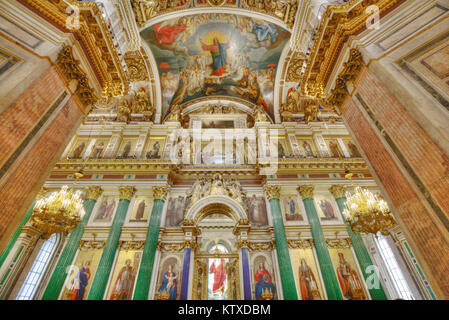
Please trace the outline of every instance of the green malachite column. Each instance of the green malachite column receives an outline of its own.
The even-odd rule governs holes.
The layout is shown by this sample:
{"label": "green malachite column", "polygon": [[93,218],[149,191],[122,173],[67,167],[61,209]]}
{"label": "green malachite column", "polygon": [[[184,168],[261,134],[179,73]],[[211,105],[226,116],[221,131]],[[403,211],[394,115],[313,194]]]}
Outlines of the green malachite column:
{"label": "green malachite column", "polygon": [[313,200],[313,194],[314,186],[300,186],[298,190],[302,197],[309,222],[311,226],[312,234],[317,255],[320,266],[322,276],[326,290],[327,296],[329,300],[343,300],[338,281],[327,246],[323,231],[322,232],[320,221]]}
{"label": "green malachite column", "polygon": [[97,186],[92,186],[85,189],[86,195],[84,204],[85,216],[74,231],[72,231],[60,257],[42,298],[42,300],[55,300],[57,299],[64,284],[69,266],[73,263],[73,260],[78,249],[79,244],[83,234],[85,225],[88,223],[90,216],[97,200],[103,191],[101,187]]}
{"label": "green malachite column", "polygon": [[284,298],[286,300],[298,300],[298,297],[296,289],[294,276],[290,258],[288,244],[283,222],[282,214],[281,210],[279,196],[280,198],[280,186],[267,185],[266,190],[270,205],[273,223],[277,254]]}
{"label": "green malachite column", "polygon": [[167,193],[167,187],[153,187],[153,192],[154,202],[151,215],[141,262],[134,292],[133,300],[147,300],[148,296],[153,269],[155,256],[156,252],[162,213]]}
{"label": "green malachite column", "polygon": [[[369,273],[366,272],[367,268],[371,267],[373,264],[369,254],[363,242],[362,238],[360,234],[356,234],[352,231],[350,227],[346,222],[345,218],[342,213],[342,216],[347,226],[348,233],[350,237],[353,247],[355,253],[360,266],[362,270],[363,276],[368,286],[372,283],[380,284],[378,288],[369,289],[370,295],[373,300],[387,300],[387,297],[383,289],[379,279],[377,273],[372,270],[368,269]],[[334,185],[329,189],[335,198],[341,214],[346,207],[345,186]]]}
{"label": "green malachite column", "polygon": [[8,256],[11,250],[16,242],[22,231],[22,227],[28,222],[33,212],[34,204],[35,206],[36,201],[44,197],[48,190],[47,189],[43,187],[38,194],[35,201],[34,200],[32,204],[28,210],[11,238],[0,256],[0,267],[1,267]]}
{"label": "green malachite column", "polygon": [[87,300],[99,300],[103,299],[104,294],[115,256],[121,233],[121,229],[124,223],[131,198],[132,198],[136,190],[133,186],[123,186],[119,188],[120,194],[120,199],[105,246],[102,253],[100,260]]}

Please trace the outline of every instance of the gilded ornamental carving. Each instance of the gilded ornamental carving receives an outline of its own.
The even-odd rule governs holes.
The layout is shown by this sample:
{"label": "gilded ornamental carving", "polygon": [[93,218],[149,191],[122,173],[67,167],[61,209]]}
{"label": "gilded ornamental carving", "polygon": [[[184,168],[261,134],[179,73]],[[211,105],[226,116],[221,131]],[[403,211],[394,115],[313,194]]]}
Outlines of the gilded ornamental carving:
{"label": "gilded ornamental carving", "polygon": [[326,239],[326,244],[328,248],[342,249],[349,248],[352,246],[351,240],[348,238],[343,238],[341,239]]}
{"label": "gilded ornamental carving", "polygon": [[274,185],[267,185],[265,188],[267,196],[269,200],[274,199],[279,199],[280,197],[280,186]]}
{"label": "gilded ornamental carving", "polygon": [[288,240],[288,247],[291,249],[306,249],[313,248],[314,244],[313,239],[306,239],[302,240]]}
{"label": "gilded ornamental carving", "polygon": [[120,198],[121,199],[131,200],[131,199],[137,190],[136,189],[134,186],[122,186],[119,188]]}
{"label": "gilded ornamental carving", "polygon": [[97,200],[101,194],[102,194],[103,190],[100,186],[86,186],[85,189],[86,199],[88,199]]}
{"label": "gilded ornamental carving", "polygon": [[153,197],[156,199],[166,200],[168,189],[166,186],[154,186],[153,189]]}
{"label": "gilded ornamental carving", "polygon": [[335,198],[336,199],[345,197],[346,187],[347,186],[341,185],[332,185],[329,190]]}
{"label": "gilded ornamental carving", "polygon": [[310,185],[302,185],[304,186],[299,186],[298,189],[297,189],[303,199],[309,199],[313,198],[314,186]]}

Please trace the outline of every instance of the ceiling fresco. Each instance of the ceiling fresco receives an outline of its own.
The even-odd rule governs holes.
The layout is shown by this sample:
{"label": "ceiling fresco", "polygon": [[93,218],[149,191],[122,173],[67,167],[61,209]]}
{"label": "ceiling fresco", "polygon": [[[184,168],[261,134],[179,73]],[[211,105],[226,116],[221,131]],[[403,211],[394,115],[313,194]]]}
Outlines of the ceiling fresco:
{"label": "ceiling fresco", "polygon": [[273,101],[275,76],[281,54],[290,37],[290,32],[278,26],[263,20],[241,16],[213,13],[179,17],[148,27],[141,31],[141,36],[151,49],[158,67],[162,93],[162,113],[163,117],[168,113],[170,105],[177,105],[199,98],[209,96],[225,96],[241,98],[264,107],[265,111],[274,119]]}

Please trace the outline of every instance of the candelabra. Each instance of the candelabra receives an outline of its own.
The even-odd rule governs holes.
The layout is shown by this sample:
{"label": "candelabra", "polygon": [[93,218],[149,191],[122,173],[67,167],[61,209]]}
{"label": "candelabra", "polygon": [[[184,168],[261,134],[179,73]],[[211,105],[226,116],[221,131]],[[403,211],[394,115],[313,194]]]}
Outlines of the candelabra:
{"label": "candelabra", "polygon": [[[384,235],[389,235],[388,228],[393,226],[395,222],[387,203],[376,195],[364,188],[359,187],[355,187],[351,181],[354,190],[353,194],[346,192],[347,203],[346,201],[347,208],[344,209],[343,214],[350,227],[354,233],[370,233],[375,235],[379,232]],[[346,178],[351,180],[352,174],[347,174]]]}
{"label": "candelabra", "polygon": [[[53,233],[69,232],[76,228],[78,224],[82,219],[85,213],[83,203],[84,205],[84,200],[82,199],[80,190],[75,191],[71,188],[65,185],[57,192],[53,192],[48,196],[38,200],[37,201],[33,209],[33,214],[31,217],[31,221],[34,226],[43,232],[42,237],[47,240]],[[74,175],[78,178],[83,175],[81,173],[77,173]]]}

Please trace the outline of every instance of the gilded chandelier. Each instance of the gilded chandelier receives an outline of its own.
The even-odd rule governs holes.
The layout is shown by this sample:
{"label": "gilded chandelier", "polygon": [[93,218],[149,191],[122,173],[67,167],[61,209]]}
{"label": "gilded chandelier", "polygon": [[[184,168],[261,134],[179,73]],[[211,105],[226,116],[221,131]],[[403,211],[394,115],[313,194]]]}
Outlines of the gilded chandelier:
{"label": "gilded chandelier", "polygon": [[[354,190],[353,194],[346,192],[347,204],[346,202],[347,208],[343,209],[343,214],[353,232],[356,233],[370,233],[375,235],[379,232],[383,235],[388,235],[389,233],[387,229],[395,224],[395,222],[392,216],[387,203],[376,195],[364,188],[356,187],[352,184]],[[352,174],[347,174],[346,178],[351,179]]]}
{"label": "gilded chandelier", "polygon": [[42,238],[47,239],[54,233],[69,232],[76,228],[78,224],[82,219],[85,213],[83,205],[84,201],[81,197],[81,190],[74,191],[67,186],[63,186],[58,192],[53,192],[47,197],[37,200],[37,201],[33,209],[33,213],[31,220],[34,226],[43,232]]}

